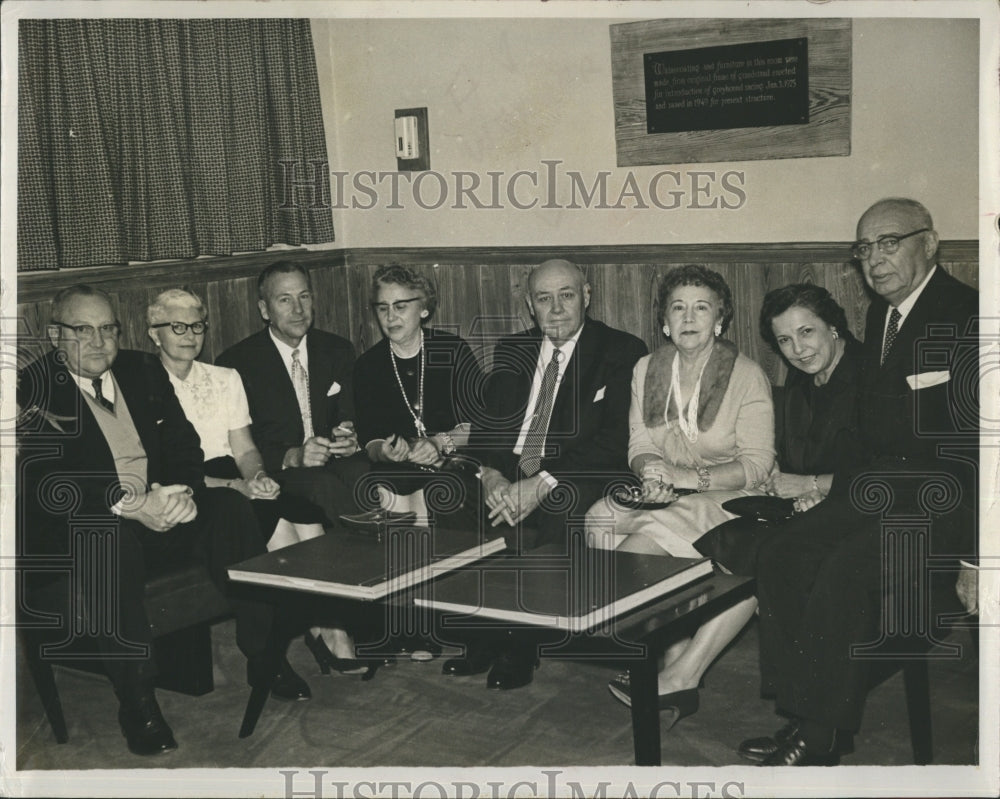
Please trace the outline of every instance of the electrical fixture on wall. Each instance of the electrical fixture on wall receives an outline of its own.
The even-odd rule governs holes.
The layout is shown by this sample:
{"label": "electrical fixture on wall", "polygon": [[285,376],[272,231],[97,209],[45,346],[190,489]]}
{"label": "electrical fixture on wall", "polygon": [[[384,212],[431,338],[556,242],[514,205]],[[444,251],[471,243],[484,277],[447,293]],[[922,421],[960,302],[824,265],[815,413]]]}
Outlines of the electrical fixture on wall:
{"label": "electrical fixture on wall", "polygon": [[426,107],[421,108],[399,109],[395,110],[395,121],[394,125],[397,166],[397,171],[418,171],[430,169],[429,135],[428,130],[428,111]]}

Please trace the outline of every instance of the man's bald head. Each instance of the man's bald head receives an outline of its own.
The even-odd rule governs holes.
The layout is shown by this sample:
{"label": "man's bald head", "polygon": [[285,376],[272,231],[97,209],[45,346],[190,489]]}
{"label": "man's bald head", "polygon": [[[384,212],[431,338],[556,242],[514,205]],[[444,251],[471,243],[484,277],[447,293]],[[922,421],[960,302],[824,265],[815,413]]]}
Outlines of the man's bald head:
{"label": "man's bald head", "polygon": [[583,325],[586,310],[590,301],[590,288],[583,273],[578,266],[566,260],[554,259],[542,263],[531,272],[528,281],[527,302],[532,315],[542,332],[558,346],[576,334]]}

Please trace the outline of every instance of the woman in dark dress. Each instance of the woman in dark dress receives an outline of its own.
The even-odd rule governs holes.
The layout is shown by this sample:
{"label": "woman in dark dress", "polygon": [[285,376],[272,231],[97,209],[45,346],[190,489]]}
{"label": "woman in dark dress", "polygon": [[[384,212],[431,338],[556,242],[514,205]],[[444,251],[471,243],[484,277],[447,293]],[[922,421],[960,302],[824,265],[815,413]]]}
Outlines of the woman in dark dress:
{"label": "woman in dark dress", "polygon": [[371,292],[372,306],[385,337],[356,360],[354,380],[357,438],[374,464],[371,477],[379,486],[380,506],[385,510],[416,513],[418,523],[427,523],[427,510],[422,489],[445,456],[468,444],[471,415],[482,378],[479,366],[468,344],[460,336],[425,326],[437,307],[437,290],[431,281],[407,267],[392,265],[380,267],[374,275]]}
{"label": "woman in dark dress", "polygon": [[[770,292],[764,297],[759,323],[761,336],[790,366],[783,388],[774,390],[776,465],[765,486],[770,495],[793,500],[795,511],[804,511],[824,500],[831,488],[834,473],[860,461],[861,449],[857,431],[857,384],[861,345],[849,331],[845,313],[825,288],[809,284],[792,284]],[[733,573],[753,576],[758,545],[781,521],[764,523],[740,517],[720,525],[696,542],[696,548]]]}

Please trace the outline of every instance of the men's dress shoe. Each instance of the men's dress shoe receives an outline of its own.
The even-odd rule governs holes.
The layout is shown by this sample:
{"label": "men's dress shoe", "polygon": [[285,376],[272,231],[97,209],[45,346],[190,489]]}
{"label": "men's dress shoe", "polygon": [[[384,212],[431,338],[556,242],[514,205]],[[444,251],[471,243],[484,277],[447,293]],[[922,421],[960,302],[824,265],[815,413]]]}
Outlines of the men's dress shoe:
{"label": "men's dress shoe", "polygon": [[295,672],[287,661],[283,659],[271,685],[271,695],[277,699],[285,701],[304,701],[311,699],[311,691],[306,681]]}
{"label": "men's dress shoe", "polygon": [[[661,716],[661,724],[668,730],[674,726],[680,719],[694,714],[700,707],[700,696],[697,687],[658,695],[658,709],[668,715]],[[630,682],[630,676],[626,671],[618,675],[608,683],[608,687],[613,696],[628,707],[632,705]]]}
{"label": "men's dress shoe", "polygon": [[494,652],[488,648],[469,644],[465,657],[451,658],[445,661],[442,667],[442,674],[450,676],[469,676],[484,673],[490,669],[494,662],[495,658]]}
{"label": "men's dress shoe", "polygon": [[835,744],[830,751],[815,751],[808,748],[797,730],[790,739],[779,745],[775,751],[760,762],[759,765],[764,767],[775,766],[836,766],[839,762],[840,756]]}
{"label": "men's dress shoe", "polygon": [[118,716],[120,725],[127,742],[128,748],[133,754],[147,756],[173,751],[178,747],[171,730],[162,715],[153,693],[149,692],[129,701],[123,701],[120,706]]}
{"label": "men's dress shoe", "polygon": [[759,763],[776,752],[782,746],[790,740],[797,734],[799,723],[797,719],[792,719],[771,737],[764,736],[745,740],[741,743],[738,749],[738,754],[745,759]]}
{"label": "men's dress shoe", "polygon": [[533,674],[537,664],[537,658],[526,658],[518,654],[503,652],[499,656],[487,676],[487,685],[489,689],[511,690],[526,686],[532,682]]}

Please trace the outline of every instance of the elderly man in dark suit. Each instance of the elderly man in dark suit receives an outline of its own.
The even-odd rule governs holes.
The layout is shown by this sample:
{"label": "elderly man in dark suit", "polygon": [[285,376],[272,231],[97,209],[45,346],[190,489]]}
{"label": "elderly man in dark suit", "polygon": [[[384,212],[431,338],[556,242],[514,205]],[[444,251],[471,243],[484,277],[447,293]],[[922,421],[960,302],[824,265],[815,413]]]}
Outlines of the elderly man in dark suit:
{"label": "elderly man in dark suit", "polygon": [[258,308],[268,326],[226,350],[215,360],[218,365],[237,369],[246,389],[252,421],[252,435],[263,457],[265,469],[281,483],[284,491],[308,499],[324,511],[328,525],[337,524],[338,516],[357,511],[354,495],[355,482],[368,471],[368,459],[360,453],[354,425],[352,376],[355,356],[351,342],[339,336],[313,328],[313,299],[310,275],[298,265],[290,262],[278,262],[267,267],[258,278]]}
{"label": "elderly man in dark suit", "polygon": [[[253,686],[269,684],[281,668],[276,647],[270,644],[273,613],[269,606],[228,591],[226,567],[264,551],[254,514],[246,498],[229,488],[205,488],[199,438],[187,419],[158,360],[144,353],[119,349],[119,326],[108,294],[85,284],[63,289],[54,299],[48,335],[54,350],[26,367],[19,376],[19,478],[17,552],[28,597],[57,594],[63,614],[86,609],[89,629],[97,630],[97,645],[120,703],[119,720],[130,751],[144,756],[170,751],[178,745],[161,713],[153,691],[154,664],[150,657],[151,633],[143,602],[146,573],[161,566],[202,560],[220,589],[229,594],[237,622],[237,643],[248,659],[248,679]],[[107,554],[75,581],[32,569],[36,556],[86,557],[103,544]],[[291,671],[272,685],[277,694],[296,699],[304,683]]]}
{"label": "elderly man in dark suit", "polygon": [[[939,240],[927,209],[911,199],[889,198],[876,203],[861,216],[853,251],[875,296],[868,311],[859,391],[860,431],[869,456],[867,463],[848,474],[836,474],[829,498],[792,520],[760,549],[757,567],[762,678],[765,691],[776,694],[778,708],[792,720],[772,737],[744,740],[739,753],[764,765],[830,765],[839,762],[842,739],[859,728],[867,687],[867,659],[852,647],[867,647],[892,631],[883,629],[884,603],[893,600],[919,602],[913,586],[926,584],[927,563],[916,562],[899,569],[887,553],[897,531],[885,538],[893,524],[919,536],[926,532],[927,551],[936,558],[955,560],[975,552],[978,426],[976,335],[978,292],[947,274],[935,260]],[[906,607],[903,611],[927,614],[930,608]]]}
{"label": "elderly man in dark suit", "polygon": [[[517,551],[544,547],[567,553],[568,524],[572,518],[582,519],[588,508],[604,494],[610,484],[627,473],[628,417],[632,368],[648,349],[639,338],[586,317],[592,291],[579,267],[566,260],[548,260],[531,272],[526,300],[537,326],[501,340],[494,351],[493,366],[486,388],[484,417],[474,420],[469,444],[483,464],[480,481],[489,524],[505,527],[509,547]],[[488,687],[515,688],[531,682],[535,655],[506,647],[499,657],[487,647],[471,647],[468,659],[446,661],[443,673],[463,675],[483,672],[496,660],[487,678]]]}

